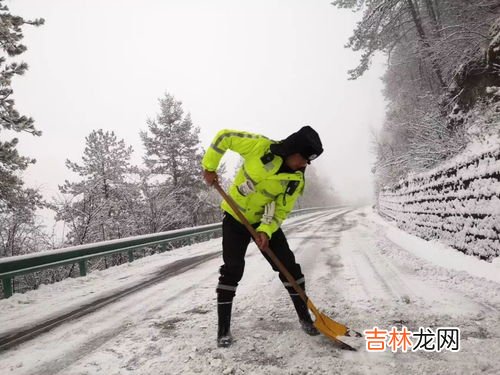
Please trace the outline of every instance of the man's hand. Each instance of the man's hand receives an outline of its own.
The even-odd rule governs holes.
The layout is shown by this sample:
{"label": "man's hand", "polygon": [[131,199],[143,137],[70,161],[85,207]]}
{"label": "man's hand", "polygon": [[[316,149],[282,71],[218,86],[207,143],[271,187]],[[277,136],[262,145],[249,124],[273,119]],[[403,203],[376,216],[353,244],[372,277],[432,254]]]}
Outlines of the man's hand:
{"label": "man's hand", "polygon": [[260,250],[263,251],[269,248],[269,238],[266,233],[262,232],[257,232],[257,237],[255,240],[256,243]]}
{"label": "man's hand", "polygon": [[218,177],[216,172],[214,171],[210,171],[204,170],[203,172],[203,176],[206,184],[210,186],[211,186],[215,183],[214,182],[218,181]]}

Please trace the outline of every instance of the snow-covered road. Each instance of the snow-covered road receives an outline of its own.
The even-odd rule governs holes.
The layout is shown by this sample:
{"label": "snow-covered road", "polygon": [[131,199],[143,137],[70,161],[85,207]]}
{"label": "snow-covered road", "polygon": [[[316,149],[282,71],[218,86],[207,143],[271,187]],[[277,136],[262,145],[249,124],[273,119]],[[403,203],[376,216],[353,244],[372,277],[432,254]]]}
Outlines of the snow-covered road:
{"label": "snow-covered road", "polygon": [[[0,374],[303,374],[418,373],[447,374],[500,373],[500,262],[486,263],[461,254],[441,245],[424,241],[400,231],[367,208],[350,211],[340,209],[289,219],[284,229],[306,276],[308,296],[327,315],[360,331],[377,327],[387,330],[404,326],[415,333],[420,328],[458,327],[462,331],[460,352],[443,351],[439,352],[367,352],[364,338],[349,341],[361,349],[357,353],[338,350],[326,337],[307,337],[300,329],[289,298],[278,278],[252,243],[247,254],[245,274],[236,295],[232,331],[236,341],[230,349],[218,349],[215,344],[216,325],[215,290],[220,259],[216,258],[122,298],[92,313],[66,323],[19,346],[0,353]],[[153,256],[104,271],[94,272],[85,278],[70,279],[0,301],[0,336],[11,330],[29,326],[141,282],[168,265],[180,259],[216,252],[220,247],[220,238],[211,241]]]}

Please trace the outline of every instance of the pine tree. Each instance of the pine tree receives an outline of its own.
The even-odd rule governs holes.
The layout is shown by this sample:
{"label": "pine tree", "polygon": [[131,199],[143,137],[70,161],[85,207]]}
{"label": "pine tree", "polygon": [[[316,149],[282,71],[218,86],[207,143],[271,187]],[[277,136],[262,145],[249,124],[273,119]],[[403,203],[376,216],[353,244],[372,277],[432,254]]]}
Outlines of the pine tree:
{"label": "pine tree", "polygon": [[[26,20],[19,16],[12,15],[3,0],[0,0],[0,44],[3,54],[0,58],[0,131],[4,129],[17,132],[25,132],[38,136],[42,133],[34,128],[34,119],[20,114],[15,108],[14,101],[12,97],[13,91],[11,85],[13,76],[23,75],[28,68],[26,62],[8,62],[8,58],[13,58],[23,53],[27,48],[21,42],[23,38],[22,27],[26,24],[40,27],[44,22],[43,18],[32,21]],[[35,163],[34,159],[21,156],[16,149],[18,142],[17,138],[5,141],[0,139],[0,210],[7,210],[18,196],[25,194],[22,190],[22,181],[16,173],[25,169],[30,164]]]}
{"label": "pine tree", "polygon": [[[159,191],[163,190],[162,195],[175,202],[172,207],[171,219],[175,218],[177,223],[173,227],[199,224],[200,220],[198,216],[199,208],[203,203],[200,199],[200,193],[203,186],[200,166],[202,155],[200,149],[199,128],[194,126],[189,114],[185,115],[181,102],[176,100],[172,95],[166,93],[164,97],[159,100],[160,112],[154,120],[147,120],[148,130],[140,133],[146,151],[145,164],[152,174],[157,175],[161,181],[152,189]],[[172,229],[172,225],[168,225],[169,229]],[[178,220],[182,218],[183,224]],[[165,205],[157,202],[161,206]]]}
{"label": "pine tree", "polygon": [[67,237],[71,244],[80,244],[124,237],[135,234],[137,221],[130,211],[135,207],[130,202],[136,202],[140,196],[137,186],[126,178],[136,170],[130,163],[130,158],[133,151],[131,147],[127,147],[123,140],[118,140],[114,132],[98,130],[92,132],[86,138],[86,146],[81,164],[66,160],[66,166],[81,177],[81,181],[75,182],[66,181],[59,189],[64,196],[62,201],[56,202],[57,212],[56,219],[65,221],[71,227]]}
{"label": "pine tree", "polygon": [[164,176],[173,187],[184,186],[195,186],[199,180],[199,176],[192,173],[200,169],[201,154],[199,148],[199,128],[193,125],[190,114],[184,115],[181,102],[176,100],[172,95],[166,93],[164,98],[159,99],[160,111],[155,120],[149,119],[147,123],[149,132],[140,132],[146,150],[145,163],[152,173]]}

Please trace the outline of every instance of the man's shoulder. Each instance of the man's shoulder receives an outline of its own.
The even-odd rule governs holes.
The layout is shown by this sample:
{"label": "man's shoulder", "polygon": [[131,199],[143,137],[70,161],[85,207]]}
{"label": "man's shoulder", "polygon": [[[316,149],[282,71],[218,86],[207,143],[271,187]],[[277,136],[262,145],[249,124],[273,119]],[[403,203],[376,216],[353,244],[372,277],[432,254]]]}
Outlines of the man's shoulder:
{"label": "man's shoulder", "polygon": [[270,152],[270,145],[276,142],[264,136],[260,135],[254,135],[256,136],[255,141],[256,139],[255,145],[254,145],[252,150],[252,154],[259,157],[263,156],[266,153]]}

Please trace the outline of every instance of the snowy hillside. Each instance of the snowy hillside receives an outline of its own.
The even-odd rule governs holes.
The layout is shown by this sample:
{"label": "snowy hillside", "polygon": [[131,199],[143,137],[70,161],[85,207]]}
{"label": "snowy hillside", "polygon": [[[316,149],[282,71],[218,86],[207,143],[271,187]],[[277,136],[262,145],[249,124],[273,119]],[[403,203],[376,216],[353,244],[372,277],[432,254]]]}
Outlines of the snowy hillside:
{"label": "snowy hillside", "polygon": [[[405,233],[384,221],[369,208],[355,210],[337,210],[290,219],[284,228],[305,274],[310,298],[326,314],[360,331],[378,328],[386,330],[405,327],[414,333],[420,328],[458,327],[461,334],[460,351],[367,352],[365,338],[348,340],[359,348],[358,352],[340,351],[324,336],[308,337],[300,330],[291,302],[279,280],[254,245],[250,245],[246,260],[246,270],[236,297],[232,332],[237,342],[229,349],[218,349],[215,342],[216,333],[215,288],[220,259],[216,257],[127,296],[85,315],[67,322],[18,346],[0,352],[0,374],[359,374],[363,373],[390,374],[451,374],[500,373],[500,262],[489,263],[467,256],[440,244],[426,241]],[[32,325],[140,283],[179,260],[216,252],[220,250],[220,238],[91,274],[85,278],[69,279],[0,301],[0,339],[8,332]]]}

